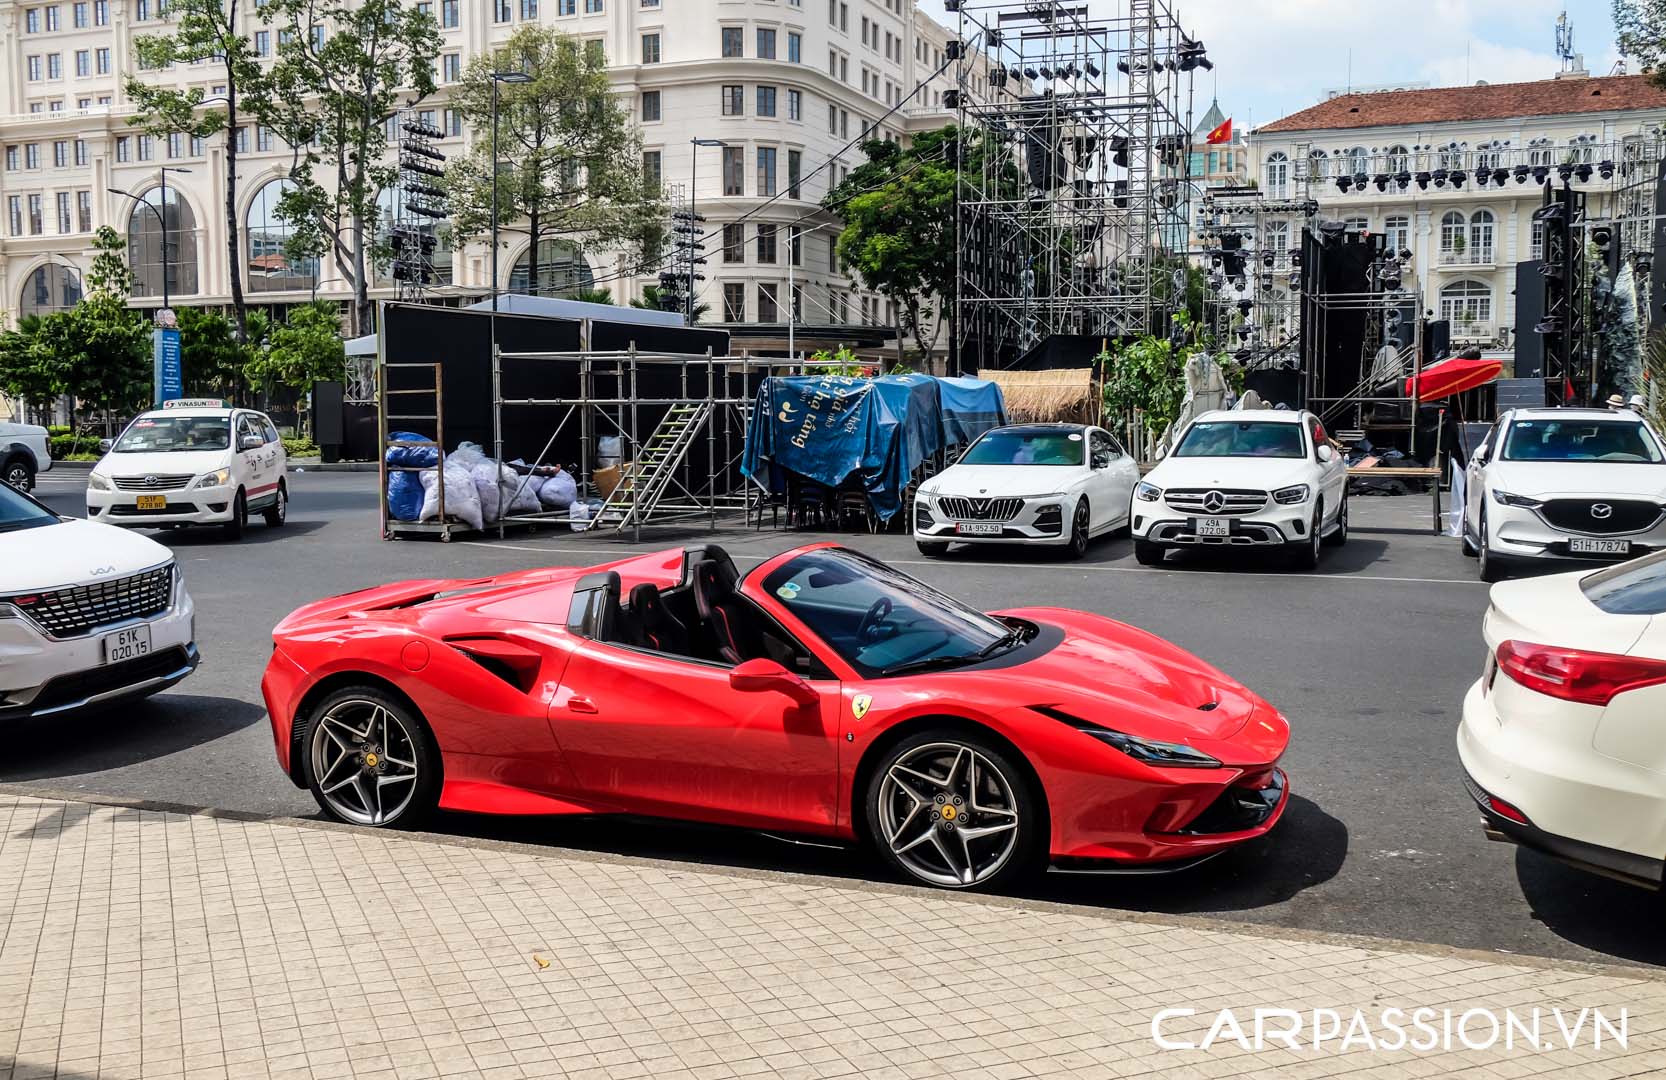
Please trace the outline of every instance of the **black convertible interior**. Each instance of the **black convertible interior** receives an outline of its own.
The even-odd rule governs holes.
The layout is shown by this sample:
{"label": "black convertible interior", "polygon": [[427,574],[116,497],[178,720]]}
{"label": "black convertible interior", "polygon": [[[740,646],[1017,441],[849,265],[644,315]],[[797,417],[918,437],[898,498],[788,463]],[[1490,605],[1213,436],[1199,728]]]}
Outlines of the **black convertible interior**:
{"label": "black convertible interior", "polygon": [[681,582],[664,590],[649,582],[634,586],[627,597],[621,597],[622,583],[617,571],[603,571],[587,575],[575,585],[567,629],[584,637],[656,653],[730,666],[755,658],[769,658],[804,676],[825,677],[820,664],[777,623],[738,591],[740,576],[730,556],[716,544],[685,548]]}

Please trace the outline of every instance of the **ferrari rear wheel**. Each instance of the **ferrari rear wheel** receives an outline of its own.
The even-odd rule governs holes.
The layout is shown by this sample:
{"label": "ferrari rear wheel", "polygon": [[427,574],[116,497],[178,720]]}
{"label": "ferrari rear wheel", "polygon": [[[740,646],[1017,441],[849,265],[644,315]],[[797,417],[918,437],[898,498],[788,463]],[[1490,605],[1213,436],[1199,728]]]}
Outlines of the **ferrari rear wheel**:
{"label": "ferrari rear wheel", "polygon": [[993,742],[955,731],[928,731],[907,738],[888,754],[868,784],[867,807],[873,840],[881,856],[916,881],[947,888],[995,888],[1025,873],[1035,860],[1044,815],[1025,773]]}
{"label": "ferrari rear wheel", "polygon": [[327,815],[348,823],[377,827],[409,827],[434,808],[438,797],[439,767],[425,723],[410,708],[375,687],[348,688],[327,698],[312,712],[305,735],[307,776],[313,795]]}

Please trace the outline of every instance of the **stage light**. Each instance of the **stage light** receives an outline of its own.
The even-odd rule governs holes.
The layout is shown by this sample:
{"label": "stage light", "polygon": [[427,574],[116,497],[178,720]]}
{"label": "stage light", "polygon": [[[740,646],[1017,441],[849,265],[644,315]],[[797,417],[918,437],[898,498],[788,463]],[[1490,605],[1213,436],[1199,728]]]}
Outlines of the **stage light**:
{"label": "stage light", "polygon": [[1096,78],[1101,75],[1101,71],[1091,60],[1086,62],[1085,67],[1087,74],[1091,77]]}
{"label": "stage light", "polygon": [[1038,77],[1036,70],[1029,67],[1024,67],[1023,72],[1025,77],[1033,81]]}
{"label": "stage light", "polygon": [[1335,183],[1341,193],[1347,193],[1352,185],[1354,179],[1350,176],[1344,175],[1336,178]]}
{"label": "stage light", "polygon": [[1401,191],[1405,190],[1411,182],[1412,177],[1409,171],[1403,170],[1394,175],[1394,179]]}
{"label": "stage light", "polygon": [[1378,191],[1385,191],[1390,178],[1388,174],[1384,173],[1382,174],[1376,174],[1373,179]]}
{"label": "stage light", "polygon": [[1561,221],[1565,219],[1565,212],[1563,204],[1559,202],[1554,202],[1542,206],[1534,210],[1531,216],[1532,220],[1544,222]]}
{"label": "stage light", "polygon": [[1275,254],[1269,250],[1262,253],[1262,263],[1264,267],[1271,268],[1275,262]]}
{"label": "stage light", "polygon": [[1498,168],[1494,170],[1492,178],[1495,186],[1503,186],[1509,175],[1509,171],[1503,168]]}
{"label": "stage light", "polygon": [[1369,176],[1364,173],[1356,173],[1353,178],[1354,186],[1362,192],[1364,191],[1369,181]]}
{"label": "stage light", "polygon": [[1073,80],[1078,76],[1079,72],[1072,61],[1063,70],[1059,72],[1061,78]]}
{"label": "stage light", "polygon": [[1292,272],[1288,279],[1288,285],[1293,290],[1299,290],[1301,283],[1301,274],[1298,272]]}
{"label": "stage light", "polygon": [[1237,306],[1241,314],[1247,317],[1253,309],[1253,301],[1246,299],[1238,301]]}
{"label": "stage light", "polygon": [[1534,332],[1541,334],[1556,334],[1562,331],[1562,320],[1557,316],[1547,316],[1535,325]]}
{"label": "stage light", "polygon": [[1558,177],[1566,183],[1571,178],[1573,171],[1573,167],[1567,163],[1563,163],[1557,167]]}
{"label": "stage light", "polygon": [[1593,171],[1591,165],[1585,163],[1581,163],[1575,167],[1574,172],[1580,182],[1587,182],[1591,177]]}
{"label": "stage light", "polygon": [[1599,226],[1592,229],[1590,234],[1592,241],[1600,251],[1606,250],[1612,239],[1611,229],[1603,226]]}
{"label": "stage light", "polygon": [[1612,178],[1615,170],[1615,166],[1613,162],[1609,160],[1605,160],[1599,163],[1598,168],[1599,173],[1602,179],[1606,180]]}
{"label": "stage light", "polygon": [[1530,171],[1528,166],[1524,165],[1519,165],[1513,168],[1513,174],[1517,184],[1524,183]]}
{"label": "stage light", "polygon": [[1040,66],[1038,69],[1040,76],[1045,79],[1053,79],[1055,76],[1053,70],[1046,66]]}
{"label": "stage light", "polygon": [[1399,253],[1399,257],[1403,260],[1408,261],[1413,258],[1413,252],[1408,248],[1402,248]]}
{"label": "stage light", "polygon": [[1390,272],[1384,275],[1381,280],[1384,289],[1390,291],[1398,290],[1401,286],[1402,280],[1398,274]]}
{"label": "stage light", "polygon": [[1463,170],[1451,170],[1448,175],[1449,181],[1455,189],[1461,188],[1467,177],[1467,173]]}
{"label": "stage light", "polygon": [[1548,167],[1542,165],[1532,168],[1532,175],[1535,182],[1541,184],[1545,183],[1549,175],[1549,171]]}
{"label": "stage light", "polygon": [[1475,183],[1478,188],[1485,187],[1489,179],[1489,174],[1485,169],[1476,171],[1475,178]]}
{"label": "stage light", "polygon": [[1448,170],[1443,168],[1439,168],[1432,171],[1430,175],[1436,187],[1439,188],[1444,186],[1448,175]]}
{"label": "stage light", "polygon": [[1130,65],[1124,60],[1118,60],[1115,65],[1117,70],[1121,73],[1127,75],[1131,74]]}

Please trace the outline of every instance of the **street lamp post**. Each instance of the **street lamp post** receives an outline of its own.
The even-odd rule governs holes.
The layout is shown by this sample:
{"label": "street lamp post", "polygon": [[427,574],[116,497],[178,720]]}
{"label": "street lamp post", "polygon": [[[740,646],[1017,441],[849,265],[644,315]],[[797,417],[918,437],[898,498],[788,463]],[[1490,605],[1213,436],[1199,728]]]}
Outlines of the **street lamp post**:
{"label": "street lamp post", "polygon": [[498,147],[499,83],[521,84],[532,82],[532,77],[526,73],[513,71],[505,72],[493,71],[489,76],[491,83],[491,102],[492,212],[491,243],[492,311],[495,315],[498,309],[499,275],[499,200],[498,196],[499,168]]}
{"label": "street lamp post", "polygon": [[168,253],[169,243],[165,212],[167,189],[167,176],[168,172],[183,173],[191,173],[191,169],[187,167],[163,166],[160,170],[160,208],[129,193],[112,187],[106,189],[111,193],[130,199],[147,207],[157,214],[161,236],[162,286],[162,310],[170,309],[170,295],[168,279],[169,263]]}
{"label": "street lamp post", "polygon": [[[726,143],[719,139],[703,138],[691,138],[691,177],[689,191],[689,229],[697,229],[696,200],[695,188],[698,151],[699,147],[726,147]],[[685,318],[688,325],[694,325],[695,261],[696,253],[693,249],[693,237],[698,234],[690,233],[691,238],[687,274],[687,284],[685,300]]]}

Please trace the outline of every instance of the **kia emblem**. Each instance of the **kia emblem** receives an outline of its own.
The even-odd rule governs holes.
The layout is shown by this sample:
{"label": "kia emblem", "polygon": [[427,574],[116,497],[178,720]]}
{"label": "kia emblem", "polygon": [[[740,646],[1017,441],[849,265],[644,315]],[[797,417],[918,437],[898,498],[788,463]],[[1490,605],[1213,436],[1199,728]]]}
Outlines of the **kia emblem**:
{"label": "kia emblem", "polygon": [[1602,503],[1596,503],[1591,506],[1590,511],[1591,516],[1595,519],[1602,520],[1610,518],[1613,512],[1613,508],[1610,504]]}
{"label": "kia emblem", "polygon": [[1203,508],[1211,513],[1220,511],[1225,506],[1226,502],[1224,495],[1219,490],[1211,490],[1204,495],[1202,501]]}

